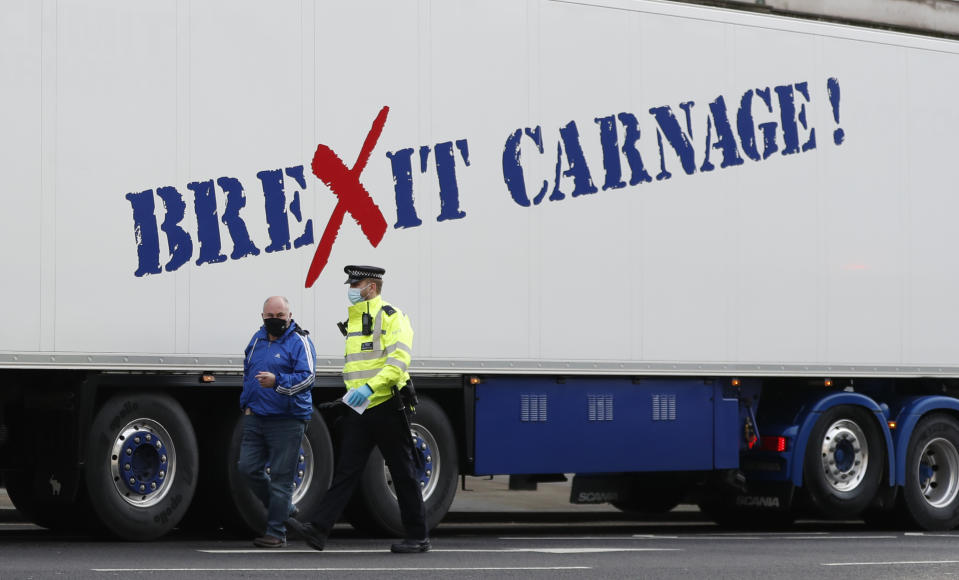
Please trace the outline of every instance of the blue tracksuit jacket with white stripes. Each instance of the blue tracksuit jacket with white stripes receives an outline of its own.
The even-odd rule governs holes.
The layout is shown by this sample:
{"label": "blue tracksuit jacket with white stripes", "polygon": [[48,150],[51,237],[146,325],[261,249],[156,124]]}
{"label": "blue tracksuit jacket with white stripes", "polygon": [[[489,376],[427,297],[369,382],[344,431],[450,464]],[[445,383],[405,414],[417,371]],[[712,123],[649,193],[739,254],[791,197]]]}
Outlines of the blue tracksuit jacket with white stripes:
{"label": "blue tracksuit jacket with white stripes", "polygon": [[[316,354],[315,348],[307,333],[292,321],[283,335],[274,341],[270,341],[266,330],[262,327],[255,333],[245,351],[243,389],[240,400],[241,409],[250,408],[256,415],[293,417],[308,420],[312,413],[311,389],[314,383]],[[272,372],[276,377],[276,383],[273,388],[262,388],[255,377],[261,371]]]}

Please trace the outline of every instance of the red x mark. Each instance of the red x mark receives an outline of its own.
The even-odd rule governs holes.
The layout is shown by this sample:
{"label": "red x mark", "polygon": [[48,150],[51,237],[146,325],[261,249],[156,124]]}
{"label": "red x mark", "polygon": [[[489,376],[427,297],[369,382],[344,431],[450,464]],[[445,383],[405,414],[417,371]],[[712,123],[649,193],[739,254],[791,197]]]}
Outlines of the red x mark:
{"label": "red x mark", "polygon": [[384,127],[389,107],[384,106],[375,119],[353,167],[348,169],[341,159],[328,146],[319,144],[312,160],[312,172],[328,186],[338,199],[329,221],[322,235],[307,274],[305,287],[309,289],[327,264],[332,248],[346,212],[350,213],[373,247],[377,246],[385,233],[387,226],[384,216],[368,192],[360,182],[359,178]]}

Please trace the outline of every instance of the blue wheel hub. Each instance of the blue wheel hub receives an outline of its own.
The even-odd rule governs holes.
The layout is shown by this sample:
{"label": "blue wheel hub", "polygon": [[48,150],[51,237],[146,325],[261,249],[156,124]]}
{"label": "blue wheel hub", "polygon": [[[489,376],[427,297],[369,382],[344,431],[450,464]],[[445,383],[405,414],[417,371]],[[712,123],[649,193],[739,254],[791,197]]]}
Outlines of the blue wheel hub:
{"label": "blue wheel hub", "polygon": [[844,418],[837,420],[827,427],[820,444],[824,481],[829,488],[838,493],[852,493],[862,483],[867,472],[870,454],[867,439],[863,430],[854,420]]}
{"label": "blue wheel hub", "polygon": [[164,485],[169,468],[169,458],[165,443],[158,437],[147,431],[137,431],[127,438],[120,459],[120,470],[123,482],[132,492],[144,495],[154,493]]}
{"label": "blue wheel hub", "polygon": [[[292,504],[296,504],[307,492],[311,483],[314,463],[312,449],[306,436],[304,436],[301,446],[298,452],[297,464],[294,471]],[[271,473],[271,466],[269,462],[265,466],[265,471],[269,476]]]}
{"label": "blue wheel hub", "polygon": [[[417,468],[417,478],[419,482],[423,499],[427,501],[436,489],[440,479],[439,475],[443,468],[441,454],[438,443],[430,431],[422,425],[415,423],[410,426],[413,446],[413,452],[418,454],[423,464],[422,468]],[[396,498],[391,475],[384,461],[383,470],[385,483],[391,495]]]}
{"label": "blue wheel hub", "polygon": [[842,471],[847,471],[852,468],[854,461],[855,453],[851,445],[846,441],[842,441],[838,446],[834,454],[834,458],[837,468]]}
{"label": "blue wheel hub", "polygon": [[433,452],[432,448],[426,440],[414,432],[413,440],[415,453],[419,454],[423,464],[422,468],[418,470],[417,476],[420,483],[421,489],[425,489],[429,487],[429,483],[433,476]]}
{"label": "blue wheel hub", "polygon": [[153,506],[162,501],[171,488],[176,475],[176,453],[173,439],[163,425],[152,419],[140,418],[129,422],[116,433],[110,456],[110,468],[115,490],[122,499],[131,505],[140,508]]}

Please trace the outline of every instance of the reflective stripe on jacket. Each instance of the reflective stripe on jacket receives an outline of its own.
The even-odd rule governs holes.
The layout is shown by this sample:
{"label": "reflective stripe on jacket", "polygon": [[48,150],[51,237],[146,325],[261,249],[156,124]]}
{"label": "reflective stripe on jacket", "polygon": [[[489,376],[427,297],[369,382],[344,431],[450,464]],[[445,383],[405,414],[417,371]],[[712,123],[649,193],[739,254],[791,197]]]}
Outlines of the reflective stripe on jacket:
{"label": "reflective stripe on jacket", "polygon": [[[370,398],[370,408],[377,405],[392,397],[392,385],[402,389],[409,379],[408,369],[411,363],[413,339],[413,330],[408,317],[378,297],[349,306],[343,377],[348,390],[356,388],[368,383],[373,392]],[[364,313],[369,313],[371,322],[370,334],[363,334],[362,322]]]}

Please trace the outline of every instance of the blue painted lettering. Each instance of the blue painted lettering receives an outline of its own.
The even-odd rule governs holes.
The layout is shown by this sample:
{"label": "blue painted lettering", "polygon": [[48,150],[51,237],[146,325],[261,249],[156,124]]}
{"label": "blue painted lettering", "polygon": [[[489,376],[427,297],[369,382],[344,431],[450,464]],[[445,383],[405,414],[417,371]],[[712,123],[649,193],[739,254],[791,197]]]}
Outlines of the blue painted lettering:
{"label": "blue painted lettering", "polygon": [[691,176],[695,171],[695,156],[692,143],[691,109],[695,103],[690,101],[679,104],[680,108],[684,111],[686,119],[686,132],[680,125],[670,106],[655,107],[648,110],[654,117],[658,124],[657,135],[661,164],[661,170],[655,179],[660,180],[669,179],[672,174],[666,169],[662,138],[665,137],[678,156],[684,171]]}
{"label": "blue painted lettering", "polygon": [[173,187],[157,187],[157,194],[163,202],[165,207],[165,216],[161,228],[167,238],[168,247],[171,258],[165,266],[166,272],[175,270],[185,263],[192,257],[193,249],[192,241],[188,233],[179,225],[185,216],[186,205],[180,193]]}
{"label": "blue painted lettering", "polygon": [[189,183],[187,187],[194,192],[194,204],[197,221],[197,237],[200,247],[199,256],[195,265],[201,265],[207,263],[220,263],[227,260],[227,256],[221,253],[221,241],[213,180]]}
{"label": "blue painted lettering", "polygon": [[[571,195],[575,197],[594,193],[598,191],[594,184],[580,143],[578,129],[575,122],[572,121],[560,129],[560,141],[557,148],[557,155],[556,172],[553,192],[550,197],[550,201],[557,201],[564,198],[564,194],[560,189],[561,175],[572,178],[574,187]],[[564,149],[568,169],[561,170]]]}
{"label": "blue painted lettering", "polygon": [[808,101],[810,101],[806,82],[801,82],[794,85],[776,86],[774,90],[778,97],[785,146],[781,154],[786,155],[800,153],[799,134],[799,125],[804,129],[809,129],[809,136],[806,142],[802,144],[801,151],[805,152],[816,147],[815,134],[815,128],[810,129],[807,125],[805,102],[799,105],[798,115],[797,112],[793,87]]}
{"label": "blue painted lettering", "polygon": [[[540,154],[544,153],[541,128],[538,126],[533,129],[528,128],[524,130],[518,129],[507,138],[502,159],[504,181],[511,196],[516,203],[524,207],[530,206],[530,201],[527,195],[525,180],[521,163],[521,140],[524,134],[534,142]],[[543,180],[541,189],[535,197],[532,203],[539,204],[548,188],[548,180]]]}
{"label": "blue painted lettering", "polygon": [[625,127],[624,143],[622,150],[626,157],[631,173],[629,185],[636,185],[640,183],[648,183],[652,181],[652,177],[647,173],[640,153],[635,144],[639,141],[641,134],[636,117],[632,114],[623,112],[616,116]]}
{"label": "blue painted lettering", "polygon": [[758,125],[763,135],[763,150],[761,154],[758,150],[755,132],[755,124],[752,107],[753,98],[754,94],[759,96],[769,113],[773,113],[771,91],[768,87],[764,89],[751,90],[744,93],[737,116],[737,128],[744,152],[748,158],[757,161],[766,159],[778,150],[776,135],[778,128],[778,122],[765,122]]}
{"label": "blue painted lettering", "polygon": [[[725,101],[721,95],[709,105],[710,114],[707,118],[707,134],[704,158],[700,171],[711,171],[714,167],[710,161],[710,152],[713,148],[722,152],[721,168],[732,166],[742,165],[744,161],[739,154],[737,143],[728,118]],[[716,143],[711,142],[713,128],[716,133]]]}
{"label": "blue painted lettering", "polygon": [[411,159],[413,152],[413,147],[394,152],[387,152],[386,156],[390,159],[392,169],[396,204],[397,220],[393,228],[407,228],[420,226],[422,222],[416,213],[414,203]]}
{"label": "blue painted lettering", "polygon": [[159,261],[159,244],[158,233],[154,211],[155,207],[152,189],[137,193],[128,193],[124,196],[130,203],[132,207],[134,224],[134,237],[136,245],[138,265],[133,275],[140,277],[150,274],[158,274],[162,272]]}
{"label": "blue painted lettering", "polygon": [[224,214],[222,221],[227,227],[234,245],[230,258],[236,260],[250,255],[254,256],[259,255],[260,251],[251,240],[245,223],[238,213],[246,204],[246,198],[242,184],[238,179],[229,177],[222,177],[217,179],[217,183],[226,193],[227,199]]}
{"label": "blue painted lettering", "polygon": [[[459,193],[455,171],[455,160],[452,142],[437,143],[434,150],[437,174],[440,186],[439,196],[440,194],[441,210],[436,221],[441,221],[464,218],[466,214],[459,209]],[[460,152],[466,166],[470,165],[467,143],[465,139],[456,141],[456,147]]]}

